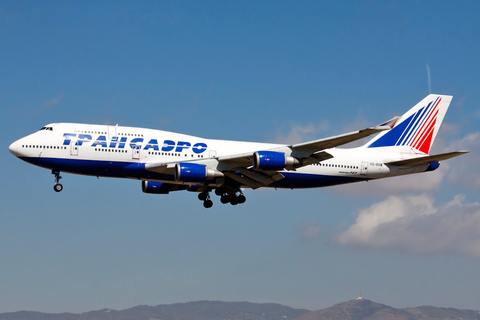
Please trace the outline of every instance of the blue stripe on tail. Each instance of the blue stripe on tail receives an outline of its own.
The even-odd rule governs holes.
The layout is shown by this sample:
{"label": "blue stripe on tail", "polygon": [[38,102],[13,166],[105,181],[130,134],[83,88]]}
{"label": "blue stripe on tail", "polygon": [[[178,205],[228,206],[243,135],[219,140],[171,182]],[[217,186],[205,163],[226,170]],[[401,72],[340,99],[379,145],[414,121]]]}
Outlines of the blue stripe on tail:
{"label": "blue stripe on tail", "polygon": [[380,147],[395,146],[397,142],[405,131],[407,127],[411,122],[414,115],[411,115],[409,118],[404,121],[403,121],[380,138],[368,146],[368,148]]}

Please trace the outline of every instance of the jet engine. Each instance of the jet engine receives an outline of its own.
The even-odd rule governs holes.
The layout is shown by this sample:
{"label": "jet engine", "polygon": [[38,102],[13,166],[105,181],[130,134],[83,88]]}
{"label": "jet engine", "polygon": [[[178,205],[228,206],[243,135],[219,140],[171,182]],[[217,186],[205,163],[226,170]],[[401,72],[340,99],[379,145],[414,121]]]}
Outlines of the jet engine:
{"label": "jet engine", "polygon": [[441,164],[437,161],[432,161],[434,162],[431,162],[426,170],[427,171],[433,171],[437,169],[440,165]]}
{"label": "jet engine", "polygon": [[187,188],[187,186],[164,183],[151,181],[142,181],[142,190],[144,193],[157,194],[167,194],[171,191],[175,191],[188,189]]}
{"label": "jet engine", "polygon": [[224,177],[223,173],[217,170],[211,168],[207,168],[204,164],[188,163],[178,163],[175,167],[175,181],[188,182],[202,182],[204,181]]}
{"label": "jet engine", "polygon": [[269,170],[276,171],[286,169],[291,170],[300,165],[300,161],[295,158],[290,156],[286,156],[284,153],[271,151],[256,151],[253,156],[253,166],[254,170]]}

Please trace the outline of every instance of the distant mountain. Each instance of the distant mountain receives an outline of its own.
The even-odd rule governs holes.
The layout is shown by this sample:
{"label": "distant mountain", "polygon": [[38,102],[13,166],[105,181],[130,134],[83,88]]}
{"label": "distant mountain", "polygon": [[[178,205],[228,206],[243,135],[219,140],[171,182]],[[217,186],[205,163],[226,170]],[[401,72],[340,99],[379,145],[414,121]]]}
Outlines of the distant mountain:
{"label": "distant mountain", "polygon": [[138,306],[128,309],[119,311],[107,309],[78,314],[67,313],[53,314],[23,311],[10,313],[4,313],[0,314],[0,320],[228,320],[278,320],[293,319],[305,313],[311,311],[302,309],[296,309],[273,303],[258,304],[260,303],[238,302],[202,301],[197,302],[179,303],[169,305],[147,306]]}
{"label": "distant mountain", "polygon": [[414,319],[413,317],[408,317],[409,315],[406,311],[397,309],[378,303],[373,302],[369,300],[364,299],[360,300],[354,300],[337,304],[332,307],[304,314],[295,320],[337,320],[341,319],[350,320],[378,319],[389,320],[391,317],[399,320]]}
{"label": "distant mountain", "polygon": [[341,303],[329,308],[303,314],[294,320],[395,320],[471,320],[480,320],[480,312],[476,311],[447,308],[441,308],[425,306],[415,308],[397,309],[365,299],[354,300]]}
{"label": "distant mountain", "polygon": [[397,309],[365,299],[344,302],[328,308],[312,312],[304,309],[296,309],[273,303],[264,304],[244,302],[203,301],[153,306],[138,306],[121,311],[106,309],[79,314],[67,313],[53,314],[25,311],[9,313],[0,313],[0,320],[283,320],[287,319],[298,320],[435,320],[480,320],[480,312],[476,311],[424,306],[415,308]]}

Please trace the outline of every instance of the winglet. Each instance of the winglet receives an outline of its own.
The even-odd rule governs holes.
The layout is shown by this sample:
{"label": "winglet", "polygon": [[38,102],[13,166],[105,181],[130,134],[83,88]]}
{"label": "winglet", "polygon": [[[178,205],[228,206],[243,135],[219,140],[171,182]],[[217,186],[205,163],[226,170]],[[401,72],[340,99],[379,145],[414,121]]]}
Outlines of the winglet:
{"label": "winglet", "polygon": [[389,127],[391,130],[394,127],[397,122],[401,117],[400,116],[396,116],[382,124],[381,124],[376,127]]}

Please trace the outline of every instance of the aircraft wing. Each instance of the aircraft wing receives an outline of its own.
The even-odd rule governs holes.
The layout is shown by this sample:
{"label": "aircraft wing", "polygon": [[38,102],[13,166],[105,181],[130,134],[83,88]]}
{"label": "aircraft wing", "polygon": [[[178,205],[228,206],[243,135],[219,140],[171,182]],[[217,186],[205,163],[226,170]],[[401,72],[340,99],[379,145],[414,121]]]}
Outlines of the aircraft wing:
{"label": "aircraft wing", "polygon": [[[334,157],[327,152],[323,150],[339,146],[358,140],[385,130],[390,130],[395,124],[399,117],[395,117],[379,125],[361,130],[322,139],[271,149],[267,151],[276,151],[281,152],[290,151],[292,156],[303,160],[302,165],[308,165],[329,159]],[[249,153],[237,154],[226,156],[222,156],[218,158],[219,162],[234,164],[239,167],[247,166],[252,164],[253,152]]]}
{"label": "aircraft wing", "polygon": [[[288,146],[284,146],[262,151],[269,151],[284,152],[298,159],[300,163],[296,168],[320,162],[334,157],[331,154],[323,150],[346,144],[385,130],[390,130],[394,125],[399,117],[395,117],[386,122],[376,126],[336,136]],[[285,177],[277,171],[255,171],[252,167],[254,152],[238,154],[217,157],[212,159],[205,159],[190,161],[197,163],[202,163],[212,167],[215,167],[226,176],[254,189],[268,185]],[[166,174],[174,174],[175,163],[149,162],[145,164],[145,170]]]}
{"label": "aircraft wing", "polygon": [[379,125],[361,130],[326,138],[313,141],[296,144],[290,146],[293,152],[292,156],[301,157],[307,157],[313,154],[317,151],[328,149],[343,145],[366,137],[379,132],[392,129],[396,122],[400,117],[397,116]]}
{"label": "aircraft wing", "polygon": [[454,151],[456,152],[452,152],[435,155],[426,156],[418,157],[410,159],[395,161],[385,163],[388,165],[401,166],[416,166],[426,164],[428,164],[434,161],[440,161],[449,159],[470,152],[468,151]]}
{"label": "aircraft wing", "polygon": [[175,163],[155,162],[151,161],[153,162],[149,162],[145,163],[145,168],[147,171],[151,171],[164,174],[174,175],[175,171]]}
{"label": "aircraft wing", "polygon": [[226,176],[244,185],[251,187],[252,189],[256,189],[260,187],[266,186],[272,183],[280,180],[284,178],[282,174],[275,171],[264,171],[260,172],[245,168],[236,168],[229,171],[223,172]]}

